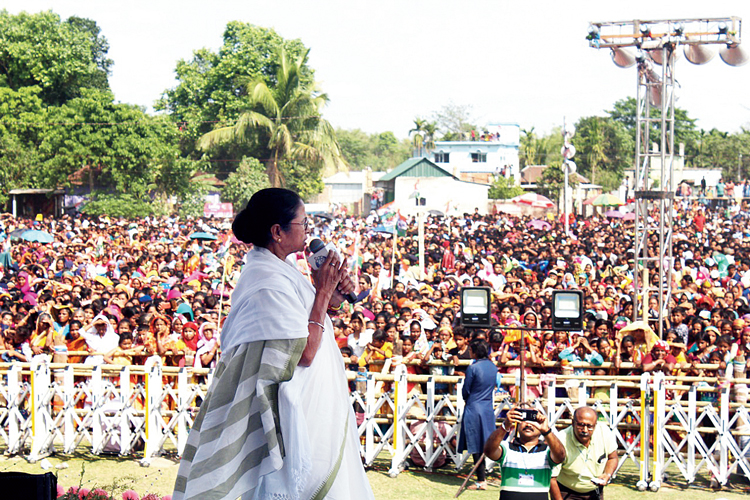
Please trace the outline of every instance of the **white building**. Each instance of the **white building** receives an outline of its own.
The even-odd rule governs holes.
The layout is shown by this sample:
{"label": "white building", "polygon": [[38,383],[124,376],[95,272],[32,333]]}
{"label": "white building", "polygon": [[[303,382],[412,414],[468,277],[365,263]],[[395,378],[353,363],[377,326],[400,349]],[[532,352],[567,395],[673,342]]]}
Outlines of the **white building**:
{"label": "white building", "polygon": [[465,181],[459,178],[443,167],[426,158],[410,158],[374,183],[375,187],[383,189],[385,193],[384,202],[394,202],[393,209],[399,209],[403,215],[415,214],[421,210],[436,210],[448,215],[471,213],[478,207],[480,213],[487,213],[489,185]]}
{"label": "white building", "polygon": [[435,143],[435,148],[430,154],[433,162],[457,176],[463,179],[490,182],[490,176],[496,176],[501,175],[519,182],[519,164],[520,128],[518,124],[510,123],[489,124],[470,141],[439,141]]}

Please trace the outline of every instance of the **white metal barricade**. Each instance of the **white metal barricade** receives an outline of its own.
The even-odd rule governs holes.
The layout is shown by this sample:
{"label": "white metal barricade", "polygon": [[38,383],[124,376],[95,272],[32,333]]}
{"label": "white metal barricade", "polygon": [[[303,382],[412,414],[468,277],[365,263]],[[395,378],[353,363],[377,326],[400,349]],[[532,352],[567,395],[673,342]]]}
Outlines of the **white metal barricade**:
{"label": "white metal barricade", "polygon": [[[10,454],[24,453],[34,462],[55,450],[68,454],[85,445],[93,453],[140,454],[145,465],[153,457],[166,452],[180,455],[208,385],[194,380],[195,375],[190,369],[164,369],[158,357],[149,358],[145,366],[114,366],[51,365],[47,356],[35,356],[31,363],[2,365],[0,391],[0,447]],[[552,425],[567,426],[576,407],[588,404],[599,413],[599,425],[607,425],[616,437],[621,453],[617,471],[628,459],[639,468],[639,489],[658,489],[669,467],[674,467],[687,482],[694,482],[700,473],[726,485],[732,473],[750,478],[750,406],[745,402],[733,402],[731,387],[707,388],[679,384],[683,381],[646,374],[638,377],[528,376],[527,384],[540,386],[546,392],[531,403],[547,415]],[[386,456],[390,461],[389,475],[396,477],[410,461],[429,470],[441,466],[459,470],[466,464],[469,454],[456,450],[464,404],[462,393],[463,378],[450,378],[451,392],[438,394],[436,383],[447,378],[408,375],[404,366],[395,368],[393,375],[368,374],[364,385],[358,384],[362,392],[352,391],[349,397],[356,414],[362,454],[367,465]],[[505,391],[494,400],[497,418],[513,404]],[[508,390],[519,382],[510,374],[501,380]],[[422,391],[407,392],[409,383],[421,383]],[[702,395],[716,393],[716,402],[702,400]]]}

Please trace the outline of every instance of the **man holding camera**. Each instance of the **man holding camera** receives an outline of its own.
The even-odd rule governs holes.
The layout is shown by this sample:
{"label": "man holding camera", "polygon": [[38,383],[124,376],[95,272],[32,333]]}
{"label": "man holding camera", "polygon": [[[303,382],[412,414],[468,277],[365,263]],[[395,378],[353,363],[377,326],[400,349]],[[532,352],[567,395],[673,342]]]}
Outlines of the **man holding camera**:
{"label": "man holding camera", "polygon": [[574,412],[572,425],[563,431],[561,438],[565,448],[566,454],[564,461],[554,469],[550,493],[552,500],[603,500],[603,488],[609,482],[617,467],[618,461],[617,444],[615,436],[606,425],[597,425],[597,413],[592,407],[580,407]]}
{"label": "man holding camera", "polygon": [[[509,410],[503,423],[491,434],[484,447],[485,456],[500,463],[502,478],[500,500],[547,500],[549,494],[552,468],[565,460],[565,449],[559,438],[553,433],[543,412],[528,408],[520,408],[517,404]],[[512,441],[503,441],[513,425],[516,425],[516,435]],[[540,442],[540,436],[544,436],[544,442]]]}

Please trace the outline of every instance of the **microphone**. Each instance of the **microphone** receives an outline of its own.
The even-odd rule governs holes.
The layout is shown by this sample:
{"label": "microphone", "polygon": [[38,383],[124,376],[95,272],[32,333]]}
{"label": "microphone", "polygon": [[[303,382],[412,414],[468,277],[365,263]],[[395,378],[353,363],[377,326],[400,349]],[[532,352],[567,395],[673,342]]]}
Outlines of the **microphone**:
{"label": "microphone", "polygon": [[[308,248],[311,254],[308,258],[308,262],[313,270],[317,270],[324,264],[330,252],[334,252],[340,257],[339,252],[331,242],[327,246],[321,239],[316,238],[310,241]],[[350,293],[344,294],[344,298],[350,303],[356,303],[358,300],[357,296],[352,292],[348,292]]]}

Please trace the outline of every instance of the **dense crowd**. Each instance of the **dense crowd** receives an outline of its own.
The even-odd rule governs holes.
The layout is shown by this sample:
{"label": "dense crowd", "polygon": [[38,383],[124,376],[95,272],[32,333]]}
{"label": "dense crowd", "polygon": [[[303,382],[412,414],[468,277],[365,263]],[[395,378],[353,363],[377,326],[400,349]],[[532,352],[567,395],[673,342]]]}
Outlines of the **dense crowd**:
{"label": "dense crowd", "polygon": [[[458,361],[471,359],[467,342],[480,335],[490,344],[490,357],[503,373],[519,370],[512,361],[524,356],[527,373],[633,374],[646,371],[719,377],[729,381],[745,377],[745,360],[750,348],[750,231],[747,206],[738,204],[713,210],[686,199],[677,207],[673,237],[674,266],[667,279],[672,294],[664,306],[663,341],[656,336],[659,300],[654,294],[648,298],[648,310],[642,321],[633,321],[633,277],[644,270],[633,254],[632,223],[596,216],[574,220],[568,236],[555,218],[547,217],[548,225],[530,223],[532,218],[503,214],[426,217],[424,267],[420,269],[417,219],[375,212],[362,219],[335,213],[333,218],[311,217],[311,235],[333,242],[350,260],[361,300],[331,313],[339,347],[353,369],[378,371],[404,363],[410,373],[462,374],[465,366]],[[27,361],[35,354],[50,353],[58,360],[87,363],[142,364],[149,355],[160,355],[167,366],[213,367],[220,352],[220,326],[231,308],[231,292],[240,274],[248,247],[232,238],[229,221],[212,219],[148,218],[137,222],[84,216],[25,220],[4,216],[0,228],[0,323],[3,361]],[[578,289],[584,292],[585,325],[582,332],[554,332],[551,328],[551,294],[554,289]],[[460,326],[459,290],[464,286],[491,286],[493,329],[468,331]],[[48,244],[23,241],[23,228],[49,232],[55,241]],[[398,219],[403,235],[374,231],[386,219]],[[302,273],[310,273],[304,256],[299,254],[296,261]],[[651,271],[648,279],[658,288],[659,275]],[[657,252],[657,235],[651,235],[651,253]],[[700,364],[716,364],[719,370],[703,370]],[[527,327],[524,346],[521,352],[521,327]],[[575,361],[585,361],[589,368],[580,368]]]}

